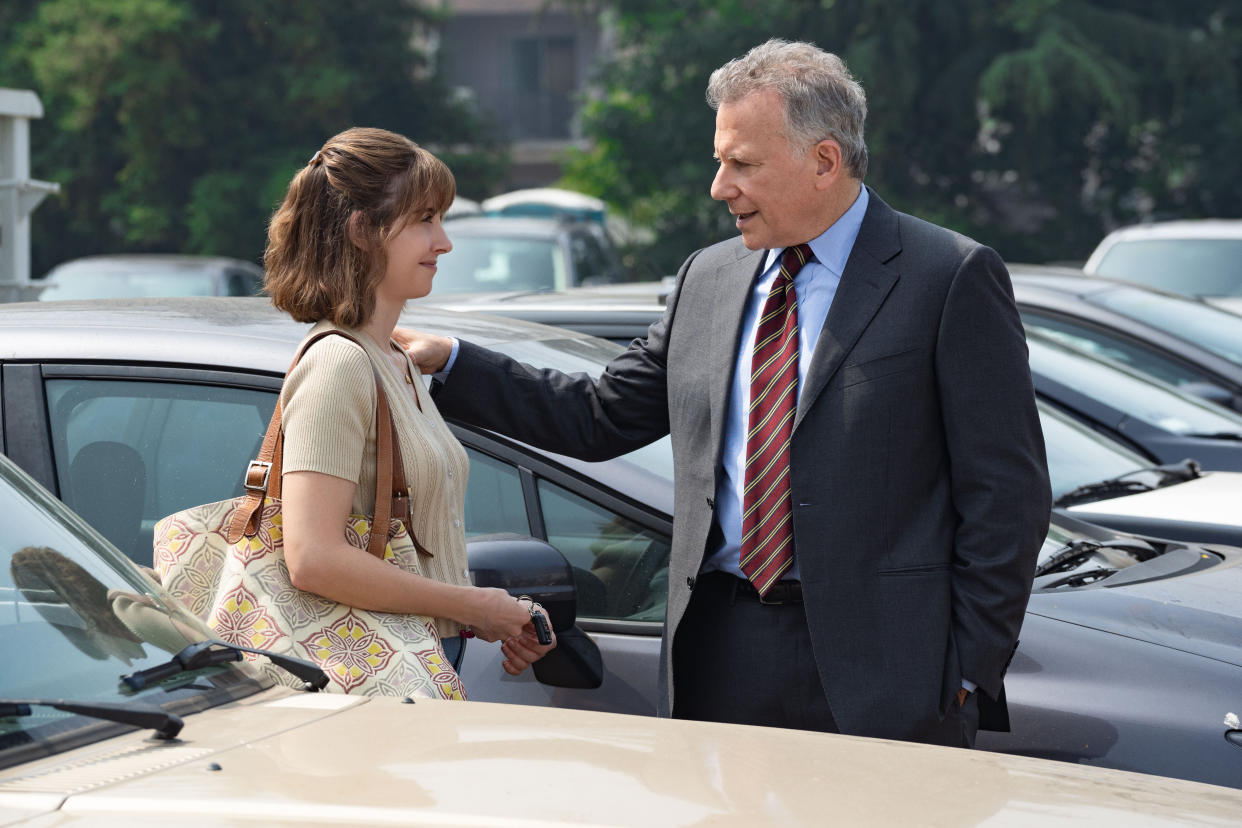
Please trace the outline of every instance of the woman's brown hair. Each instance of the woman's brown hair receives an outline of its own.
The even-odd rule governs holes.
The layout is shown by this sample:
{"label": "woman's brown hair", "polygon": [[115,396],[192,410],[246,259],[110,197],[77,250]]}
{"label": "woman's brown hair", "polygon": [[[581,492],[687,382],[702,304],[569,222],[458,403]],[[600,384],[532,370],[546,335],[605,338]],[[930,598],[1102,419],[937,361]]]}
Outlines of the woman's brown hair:
{"label": "woman's brown hair", "polygon": [[331,138],[292,179],[284,200],[269,224],[268,241],[264,257],[266,289],[274,305],[303,323],[329,319],[341,327],[357,327],[366,322],[374,311],[375,289],[386,271],[385,241],[403,228],[404,223],[428,213],[444,214],[455,196],[455,181],[446,164],[405,136],[374,128],[351,128]]}

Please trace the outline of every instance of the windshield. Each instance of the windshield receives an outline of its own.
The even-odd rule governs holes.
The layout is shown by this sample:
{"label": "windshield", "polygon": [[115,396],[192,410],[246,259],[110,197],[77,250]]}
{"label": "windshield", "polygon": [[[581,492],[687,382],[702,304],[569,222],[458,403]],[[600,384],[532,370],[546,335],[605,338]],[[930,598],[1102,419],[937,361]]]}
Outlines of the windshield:
{"label": "windshield", "polygon": [[554,239],[519,237],[489,237],[453,235],[451,225],[448,229],[454,250],[439,257],[434,289],[438,294],[492,291],[522,291],[561,290],[568,286],[564,257]]}
{"label": "windshield", "polygon": [[1242,239],[1185,238],[1181,239],[1153,239],[1122,241],[1110,247],[1096,269],[1097,273],[1181,294],[1200,296],[1242,296]]}
{"label": "windshield", "polygon": [[1084,485],[1111,479],[1149,466],[1145,459],[1119,443],[1084,426],[1073,418],[1055,409],[1046,403],[1040,402],[1038,407],[1046,448],[1053,500]]}
{"label": "windshield", "polygon": [[[220,665],[182,674],[139,693],[132,692],[119,681],[121,675],[163,663],[189,644],[215,635],[146,577],[140,570],[4,457],[0,460],[0,699],[51,699],[155,705],[174,713],[197,711],[262,689],[257,672],[241,664]],[[80,744],[87,733],[101,739],[118,734],[122,726],[37,705],[30,716],[0,717],[0,768]]]}
{"label": "windshield", "polygon": [[1173,433],[1185,435],[1242,434],[1242,416],[1184,393],[1175,388],[1101,357],[1097,357],[1053,342],[1032,332],[1027,334],[1031,370],[1092,398],[1100,400],[1136,419],[1150,423]]}
{"label": "windshield", "polygon": [[212,296],[216,293],[212,274],[204,271],[133,269],[72,269],[66,268],[49,275],[49,284],[39,295],[39,301],[104,298]]}
{"label": "windshield", "polygon": [[1105,308],[1172,334],[1197,345],[1235,363],[1242,365],[1242,317],[1196,301],[1128,288],[1119,288],[1094,294],[1091,298],[1093,302]]}

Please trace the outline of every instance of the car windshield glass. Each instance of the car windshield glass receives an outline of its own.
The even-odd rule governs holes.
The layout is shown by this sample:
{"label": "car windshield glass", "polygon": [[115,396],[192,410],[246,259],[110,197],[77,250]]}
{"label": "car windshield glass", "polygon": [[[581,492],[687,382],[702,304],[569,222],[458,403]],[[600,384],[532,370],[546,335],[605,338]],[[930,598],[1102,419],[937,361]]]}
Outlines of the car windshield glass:
{"label": "car windshield glass", "polygon": [[[218,665],[179,675],[135,694],[118,677],[162,663],[191,643],[215,637],[211,631],[144,575],[140,570],[4,457],[0,456],[0,509],[4,531],[0,535],[0,699],[33,698],[159,706],[172,713],[188,713],[229,701],[267,686],[257,671],[244,664]],[[116,735],[121,726],[41,706],[32,708],[33,715],[0,717],[0,768],[88,740]]]}
{"label": "car windshield glass", "polygon": [[1136,471],[1149,465],[1142,457],[1116,442],[1085,427],[1071,417],[1042,402],[1038,406],[1046,446],[1048,467],[1054,499],[1081,486],[1110,479]]}
{"label": "car windshield glass", "polygon": [[454,250],[439,257],[434,289],[438,294],[490,291],[525,291],[558,290],[567,287],[566,267],[563,256],[554,239],[515,237],[494,237],[453,234],[451,225],[448,229]]}
{"label": "car windshield glass", "polygon": [[41,300],[95,299],[99,298],[211,296],[215,293],[212,274],[201,272],[140,270],[126,271],[99,271],[82,269],[61,271],[49,276],[50,283],[39,296]]}
{"label": "car windshield glass", "polygon": [[[608,362],[625,348],[615,343],[601,339],[583,337],[547,340],[519,340],[493,344],[493,348],[517,360],[539,367],[551,367],[567,373],[582,372],[597,378]],[[609,462],[615,464],[635,466],[660,477],[671,485],[673,478],[672,452],[670,439],[667,435],[652,443]]]}
{"label": "car windshield glass", "polygon": [[1092,295],[1092,301],[1107,309],[1173,334],[1238,364],[1242,364],[1242,317],[1195,301],[1127,288],[1118,288]]}
{"label": "car windshield glass", "polygon": [[1103,402],[1133,417],[1177,434],[1242,434],[1242,417],[1228,410],[1186,394],[1173,387],[1133,371],[1118,364],[1047,340],[1030,332],[1027,337],[1032,371],[1043,375],[1074,390]]}
{"label": "car windshield glass", "polygon": [[1119,242],[1109,248],[1096,269],[1097,273],[1182,294],[1200,296],[1242,296],[1242,239],[1197,239],[1147,239]]}

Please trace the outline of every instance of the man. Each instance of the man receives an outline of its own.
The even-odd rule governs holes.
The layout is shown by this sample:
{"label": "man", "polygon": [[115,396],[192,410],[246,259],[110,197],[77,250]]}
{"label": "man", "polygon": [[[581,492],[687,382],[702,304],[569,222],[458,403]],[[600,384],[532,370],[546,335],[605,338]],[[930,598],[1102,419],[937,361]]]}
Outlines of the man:
{"label": "man", "polygon": [[868,162],[863,136],[866,98],[839,59],[808,44],[772,40],[712,73],[707,100],[717,110],[715,148],[719,165],[710,193],[734,214],[741,237],[698,251],[683,264],[663,318],[611,364],[599,381],[529,368],[464,342],[421,336],[411,347],[424,369],[450,371],[435,399],[442,412],[556,451],[594,460],[617,455],[671,432],[675,470],[675,521],[661,679],[661,715],[800,728],[967,746],[973,744],[981,697],[997,725],[1006,727],[1002,678],[1016,642],[1050,508],[1048,478],[1021,326],[1006,270],[995,252],[959,235],[893,211],[861,183]]}

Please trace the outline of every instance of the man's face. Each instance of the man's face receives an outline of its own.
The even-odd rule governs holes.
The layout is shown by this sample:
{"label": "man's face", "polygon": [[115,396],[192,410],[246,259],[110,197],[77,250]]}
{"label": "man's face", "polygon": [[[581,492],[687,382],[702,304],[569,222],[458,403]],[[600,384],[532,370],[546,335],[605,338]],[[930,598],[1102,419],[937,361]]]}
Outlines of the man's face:
{"label": "man's face", "polygon": [[822,192],[816,189],[817,160],[814,146],[795,156],[786,135],[782,100],[775,91],[765,90],[720,106],[717,112],[714,148],[719,167],[711,186],[711,197],[726,202],[748,249],[779,248],[807,242],[822,232]]}

